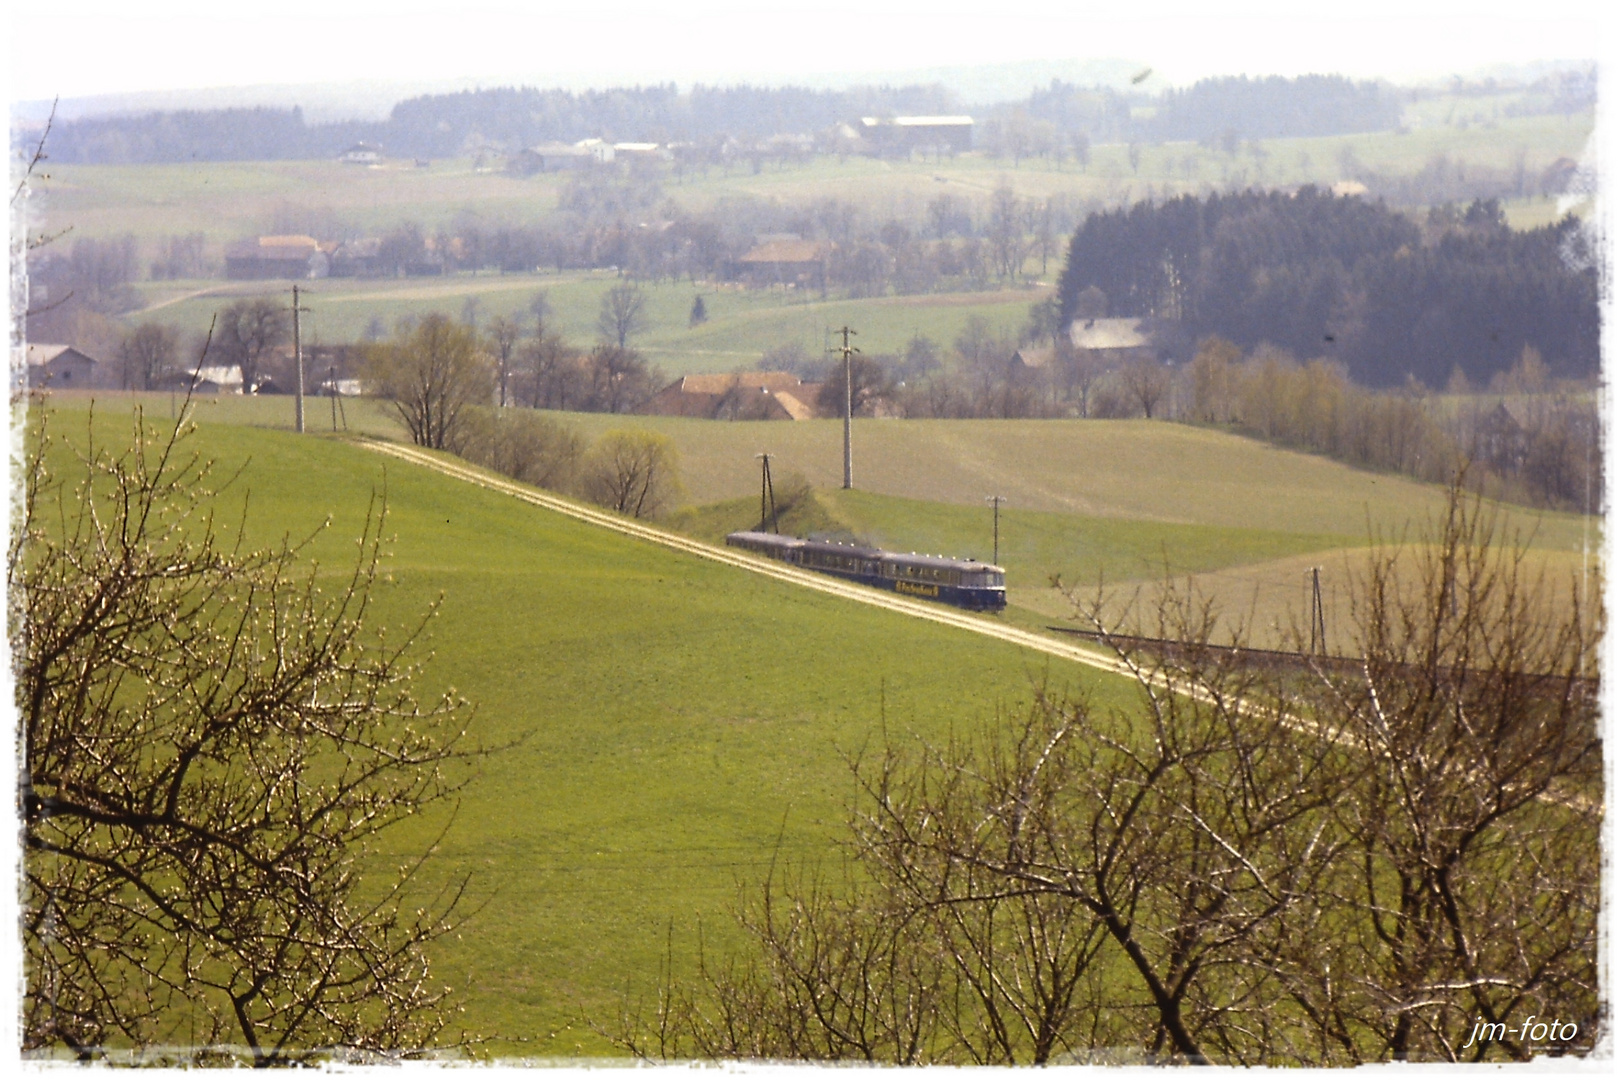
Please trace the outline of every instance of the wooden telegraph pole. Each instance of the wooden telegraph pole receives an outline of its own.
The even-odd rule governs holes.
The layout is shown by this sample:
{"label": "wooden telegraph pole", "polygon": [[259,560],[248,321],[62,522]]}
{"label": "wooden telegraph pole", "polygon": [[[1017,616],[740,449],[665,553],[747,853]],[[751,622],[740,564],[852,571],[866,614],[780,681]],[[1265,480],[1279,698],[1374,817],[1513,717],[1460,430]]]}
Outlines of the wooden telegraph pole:
{"label": "wooden telegraph pole", "polygon": [[[777,510],[774,498],[774,487],[771,479],[768,451],[757,455],[762,461],[760,520],[758,531],[764,532],[768,520],[772,533],[779,533]],[[767,518],[767,498],[769,515]]]}
{"label": "wooden telegraph pole", "polygon": [[999,565],[999,507],[1006,501],[1004,497],[999,495],[985,496],[985,502],[993,508],[993,552],[992,565]]}
{"label": "wooden telegraph pole", "polygon": [[1326,655],[1325,615],[1320,583],[1320,567],[1312,567],[1310,572],[1311,582],[1310,649],[1311,655]]}
{"label": "wooden telegraph pole", "polygon": [[297,433],[305,433],[305,375],[301,347],[301,333],[300,314],[309,309],[301,307],[299,300],[299,286],[292,286],[293,299],[292,307],[296,378],[295,403],[295,428]]}
{"label": "wooden telegraph pole", "polygon": [[842,354],[845,389],[845,404],[843,422],[844,474],[843,489],[852,489],[852,442],[851,435],[852,413],[852,384],[851,355],[861,351],[850,345],[849,338],[857,333],[846,325],[838,331],[842,336],[842,346],[837,350]]}

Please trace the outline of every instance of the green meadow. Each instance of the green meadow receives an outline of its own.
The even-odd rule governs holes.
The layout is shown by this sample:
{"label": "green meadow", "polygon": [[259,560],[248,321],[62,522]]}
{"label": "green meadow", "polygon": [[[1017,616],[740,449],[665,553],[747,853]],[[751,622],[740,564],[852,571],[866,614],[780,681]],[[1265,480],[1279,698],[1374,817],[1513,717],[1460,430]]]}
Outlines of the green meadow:
{"label": "green meadow", "polygon": [[[552,414],[594,439],[613,429],[642,428],[667,435],[677,451],[684,494],[669,526],[713,542],[759,522],[760,451],[771,453],[774,478],[784,492],[801,480],[813,496],[780,523],[784,533],[825,535],[908,551],[990,558],[994,539],[986,495],[1001,494],[1000,562],[1007,568],[1011,621],[1041,626],[1073,615],[1073,602],[1051,584],[1055,578],[1087,596],[1106,585],[1116,611],[1139,589],[1171,577],[1192,581],[1228,611],[1253,616],[1256,633],[1275,645],[1307,602],[1301,581],[1318,566],[1348,631],[1348,591],[1371,543],[1419,539],[1444,510],[1444,492],[1437,486],[1366,470],[1212,429],[1140,420],[855,421],[855,491],[843,491],[840,422],[720,422],[664,417]],[[1602,530],[1597,518],[1498,506],[1503,531],[1531,547],[1537,566],[1560,578],[1592,572]],[[293,419],[289,398],[201,398],[196,414],[207,421],[290,429]],[[402,432],[386,407],[369,399],[344,401],[348,430],[399,439]],[[102,395],[102,411],[125,411],[138,400],[160,417],[174,408],[169,395]],[[330,430],[330,401],[310,403],[310,430]]]}
{"label": "green meadow", "polygon": [[[1051,294],[1039,288],[860,299],[826,298],[777,289],[756,291],[710,282],[643,283],[647,327],[632,343],[667,376],[755,367],[767,349],[796,344],[812,357],[820,357],[833,343],[833,331],[846,324],[858,328],[858,346],[869,354],[900,354],[914,335],[925,334],[944,352],[974,316],[982,319],[996,332],[1015,337],[1028,320],[1030,306]],[[475,301],[479,320],[510,316],[532,334],[531,301],[543,290],[549,307],[548,326],[582,349],[598,339],[597,321],[603,295],[621,279],[605,272],[453,275],[449,277],[375,280],[327,279],[301,285],[300,302],[309,309],[301,324],[307,343],[353,342],[375,329],[390,335],[399,319],[435,312],[461,318],[469,300]],[[290,302],[290,283],[216,283],[193,281],[152,283],[141,286],[147,306],[125,317],[125,322],[159,321],[181,327],[191,338],[200,338],[217,312],[241,297],[274,296]],[[702,295],[709,320],[695,327],[688,324],[694,298]]]}
{"label": "green meadow", "polygon": [[[773,858],[802,862],[833,861],[853,788],[845,758],[889,735],[938,739],[1022,707],[1040,684],[1111,698],[1128,692],[1119,684],[994,641],[813,593],[606,532],[336,440],[204,420],[195,441],[223,475],[241,474],[220,498],[221,521],[234,521],[245,500],[249,540],[262,544],[306,533],[331,519],[307,552],[332,577],[346,572],[372,496],[386,492],[390,554],[375,621],[398,629],[441,601],[420,654],[428,658],[421,696],[452,687],[471,701],[470,732],[489,749],[455,808],[389,837],[389,855],[420,853],[446,829],[426,870],[428,885],[469,876],[469,898],[462,926],[436,949],[437,974],[455,986],[465,1011],[454,1021],[499,1055],[552,1056],[608,1052],[585,1018],[611,1024],[626,992],[651,993],[666,945],[689,961],[701,927],[710,948],[724,950],[737,940],[727,913],[740,888],[760,879]],[[95,423],[98,440],[128,439],[129,415],[103,409]],[[82,440],[86,412],[70,405],[53,416],[53,433]]]}
{"label": "green meadow", "polygon": [[[1083,201],[1118,203],[1146,196],[1148,184],[1160,195],[1203,190],[1210,184],[1290,185],[1308,182],[1331,185],[1362,168],[1389,175],[1412,175],[1442,154],[1466,167],[1510,171],[1521,161],[1532,178],[1561,156],[1580,159],[1594,128],[1593,114],[1506,116],[1511,100],[1427,100],[1410,109],[1404,130],[1342,136],[1264,140],[1231,154],[1192,143],[1143,144],[1134,167],[1126,144],[1095,144],[1087,164],[1042,158],[994,159],[980,152],[935,160],[888,161],[857,157],[818,156],[805,162],[765,162],[757,173],[744,162],[664,175],[662,191],[679,206],[701,210],[738,198],[804,204],[832,197],[857,204],[877,218],[918,216],[939,193],[980,200],[1004,182],[1026,199],[1064,194]],[[370,169],[326,161],[94,166],[54,164],[31,205],[46,228],[73,224],[75,235],[96,238],[132,233],[144,239],[201,231],[217,244],[287,225],[327,223],[358,231],[379,231],[410,219],[430,230],[467,218],[486,223],[536,223],[553,213],[566,179],[554,173],[521,179],[465,157],[435,161],[422,169],[405,160]],[[1508,208],[1519,217],[1548,217],[1556,204],[1537,195]]]}

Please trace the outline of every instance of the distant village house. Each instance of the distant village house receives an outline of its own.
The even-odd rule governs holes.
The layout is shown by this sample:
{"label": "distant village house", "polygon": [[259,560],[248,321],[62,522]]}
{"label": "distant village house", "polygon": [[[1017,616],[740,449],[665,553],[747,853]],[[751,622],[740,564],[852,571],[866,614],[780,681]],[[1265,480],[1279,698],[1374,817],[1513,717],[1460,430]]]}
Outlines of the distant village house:
{"label": "distant village house", "polygon": [[[616,146],[596,137],[574,143],[546,142],[520,151],[509,163],[509,172],[523,176],[544,172],[564,171],[611,163],[615,159]],[[657,144],[623,144],[634,147]]]}
{"label": "distant village house", "polygon": [[66,389],[85,388],[99,385],[99,362],[69,345],[39,343],[26,345],[26,356],[29,386],[33,388]]}
{"label": "distant village house", "polygon": [[822,384],[804,382],[789,372],[739,372],[729,374],[688,375],[674,381],[653,397],[642,410],[646,414],[729,420],[804,420],[816,417],[815,403]]}
{"label": "distant village house", "polygon": [[383,273],[382,250],[382,240],[378,236],[344,241],[330,255],[329,275],[333,277],[370,277],[379,276]]}
{"label": "distant village house", "polygon": [[1077,356],[1098,361],[1105,366],[1116,366],[1142,359],[1154,359],[1156,352],[1151,334],[1141,318],[1094,318],[1075,320],[1070,327],[1070,341]]}
{"label": "distant village house", "polygon": [[364,165],[372,165],[379,164],[382,160],[382,147],[362,141],[355,144],[343,152],[339,157],[339,161],[347,164]]}
{"label": "distant village house", "polygon": [[737,260],[736,276],[746,284],[755,287],[766,287],[774,285],[825,290],[827,262],[832,250],[831,243],[790,238],[762,238],[761,242]]}
{"label": "distant village house", "polygon": [[161,385],[184,391],[189,386],[194,392],[212,394],[240,394],[244,388],[240,366],[236,365],[204,365],[193,369],[178,370],[170,373],[161,381]]}
{"label": "distant village house", "polygon": [[337,244],[323,244],[308,236],[298,235],[276,235],[235,242],[227,245],[225,253],[226,277],[232,280],[301,279],[326,277],[330,271],[330,256]]}
{"label": "distant village house", "polygon": [[906,116],[890,118],[864,117],[860,119],[859,134],[867,152],[881,157],[908,156],[914,152],[941,155],[953,155],[971,150],[974,121],[970,115],[948,116]]}

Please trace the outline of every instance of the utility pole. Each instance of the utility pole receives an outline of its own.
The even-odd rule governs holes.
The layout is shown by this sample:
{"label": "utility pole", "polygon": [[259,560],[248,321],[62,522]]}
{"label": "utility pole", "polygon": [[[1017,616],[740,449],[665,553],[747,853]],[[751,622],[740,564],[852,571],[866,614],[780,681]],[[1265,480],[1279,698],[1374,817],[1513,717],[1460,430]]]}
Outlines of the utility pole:
{"label": "utility pole", "polygon": [[292,286],[293,299],[292,307],[296,377],[295,406],[295,431],[301,434],[305,432],[305,411],[304,407],[305,389],[305,377],[303,359],[301,349],[301,333],[300,314],[307,309],[301,307],[299,301],[299,286]]}
{"label": "utility pole", "polygon": [[838,331],[842,336],[842,346],[837,350],[842,354],[845,391],[845,405],[843,419],[844,475],[843,489],[852,489],[852,446],[851,435],[852,413],[852,382],[851,355],[861,351],[850,345],[849,338],[857,333],[846,325]]}
{"label": "utility pole", "polygon": [[1320,583],[1320,567],[1311,567],[1311,577],[1312,603],[1310,632],[1311,636],[1310,649],[1312,655],[1326,655],[1325,626],[1325,618]]}
{"label": "utility pole", "polygon": [[[772,533],[780,533],[774,494],[774,490],[769,467],[769,452],[763,452],[755,456],[762,459],[761,502],[759,531],[764,532],[768,519]],[[769,516],[767,519],[767,496],[769,501]]]}
{"label": "utility pole", "polygon": [[993,552],[992,565],[999,565],[999,508],[1006,501],[1004,497],[999,495],[992,495],[985,498],[986,504],[991,505],[993,510]]}

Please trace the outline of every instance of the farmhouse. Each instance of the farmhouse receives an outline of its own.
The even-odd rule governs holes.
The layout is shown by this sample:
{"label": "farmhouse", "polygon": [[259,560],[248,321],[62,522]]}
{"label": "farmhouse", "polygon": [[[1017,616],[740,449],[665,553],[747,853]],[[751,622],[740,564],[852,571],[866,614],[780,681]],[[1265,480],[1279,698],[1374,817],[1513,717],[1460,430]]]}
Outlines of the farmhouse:
{"label": "farmhouse", "polygon": [[1077,356],[1097,360],[1109,365],[1124,363],[1140,358],[1154,358],[1153,341],[1140,318],[1094,318],[1090,319],[1076,319],[1070,326],[1070,340]]}
{"label": "farmhouse", "polygon": [[797,376],[782,372],[739,372],[728,374],[705,374],[684,376],[664,388],[641,410],[647,414],[735,420],[802,420],[816,417],[814,403],[821,389],[820,384],[802,382]]}
{"label": "farmhouse", "polygon": [[59,344],[30,344],[26,347],[26,356],[29,386],[36,388],[69,389],[99,385],[98,376],[99,362],[71,346]]}
{"label": "farmhouse", "polygon": [[736,262],[736,276],[753,287],[777,285],[825,289],[827,261],[833,248],[830,243],[792,238],[765,238]]}
{"label": "farmhouse", "polygon": [[[565,171],[609,163],[614,160],[616,147],[598,138],[591,138],[574,143],[546,142],[523,150],[513,157],[508,167],[510,172],[524,176],[542,172]],[[626,144],[639,147],[644,144]]]}
{"label": "farmhouse", "polygon": [[276,235],[235,242],[226,246],[226,278],[233,280],[299,279],[326,277],[330,270],[330,255],[337,245],[323,244],[308,236],[298,235]]}
{"label": "farmhouse", "polygon": [[374,165],[380,163],[382,159],[381,147],[362,141],[355,144],[343,152],[339,157],[339,161],[347,164],[366,165]]}
{"label": "farmhouse", "polygon": [[621,142],[612,144],[611,149],[615,158],[625,158],[631,160],[643,160],[664,161],[672,159],[672,153],[656,142]]}
{"label": "farmhouse", "polygon": [[330,255],[329,275],[333,277],[370,277],[379,276],[383,273],[382,252],[382,240],[378,236],[344,241]]}
{"label": "farmhouse", "polygon": [[972,146],[973,119],[970,115],[950,116],[905,116],[891,118],[864,117],[860,121],[860,134],[868,153],[878,156],[908,156],[914,152],[938,154],[954,154],[969,151]]}
{"label": "farmhouse", "polygon": [[189,388],[198,393],[241,393],[243,381],[240,367],[236,365],[204,365],[192,370],[173,371],[162,380],[161,385],[180,390]]}
{"label": "farmhouse", "polygon": [[1026,371],[1045,370],[1053,365],[1057,354],[1054,346],[1042,344],[1029,344],[1021,347],[1013,353],[1010,363],[1013,368]]}

